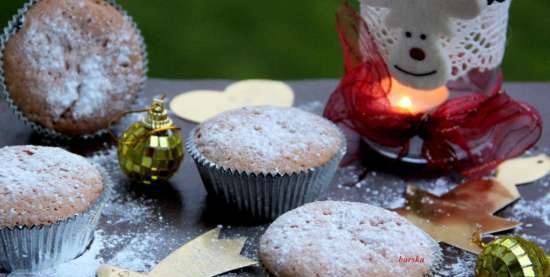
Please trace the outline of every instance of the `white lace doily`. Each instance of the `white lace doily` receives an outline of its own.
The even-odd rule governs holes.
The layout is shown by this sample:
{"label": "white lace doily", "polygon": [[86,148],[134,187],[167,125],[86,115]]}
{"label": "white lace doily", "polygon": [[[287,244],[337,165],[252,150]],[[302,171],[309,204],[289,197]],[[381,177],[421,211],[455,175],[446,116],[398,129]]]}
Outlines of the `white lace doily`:
{"label": "white lace doily", "polygon": [[[446,53],[450,59],[452,67],[452,79],[454,80],[463,76],[473,69],[478,69],[482,71],[499,67],[502,62],[505,50],[508,21],[509,16],[508,11],[512,0],[501,3],[497,3],[483,8],[481,15],[472,20],[462,20],[452,19],[454,33],[453,37],[441,37],[440,41]],[[401,30],[387,27],[385,23],[386,16],[390,11],[386,8],[371,7],[362,2],[361,7],[361,15],[366,21],[385,59],[388,60],[391,52],[396,43],[399,39]]]}

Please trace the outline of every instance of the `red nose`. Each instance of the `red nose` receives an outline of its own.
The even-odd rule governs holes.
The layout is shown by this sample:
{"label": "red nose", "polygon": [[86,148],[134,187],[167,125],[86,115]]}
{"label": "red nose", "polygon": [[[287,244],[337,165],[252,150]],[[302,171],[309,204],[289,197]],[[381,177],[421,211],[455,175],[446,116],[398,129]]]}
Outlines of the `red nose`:
{"label": "red nose", "polygon": [[422,61],[426,58],[426,54],[425,53],[422,49],[418,48],[411,48],[409,54],[411,58],[418,61]]}

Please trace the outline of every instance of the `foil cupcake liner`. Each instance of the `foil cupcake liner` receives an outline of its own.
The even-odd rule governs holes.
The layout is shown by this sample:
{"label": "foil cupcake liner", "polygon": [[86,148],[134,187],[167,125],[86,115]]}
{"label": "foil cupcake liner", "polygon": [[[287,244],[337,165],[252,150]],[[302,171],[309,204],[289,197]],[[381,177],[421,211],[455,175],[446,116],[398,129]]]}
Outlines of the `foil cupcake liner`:
{"label": "foil cupcake liner", "polygon": [[[50,128],[44,126],[27,118],[10,97],[4,71],[4,52],[6,44],[11,37],[19,31],[24,22],[26,14],[30,8],[41,0],[29,0],[17,12],[8,23],[0,36],[0,97],[5,100],[16,117],[27,125],[31,127],[34,131],[42,136],[52,139],[63,141],[70,141],[76,139],[83,139],[88,140],[97,138],[105,135],[109,133],[108,128],[96,131],[95,133],[76,136],[67,135]],[[137,100],[144,90],[147,77],[149,61],[145,41],[141,32],[133,18],[114,0],[103,0],[115,8],[130,22],[139,38],[139,42],[141,47],[141,54],[143,58],[143,78],[140,83],[138,92],[133,100],[131,100],[131,104],[135,105]]]}
{"label": "foil cupcake liner", "polygon": [[195,162],[207,192],[211,195],[219,199],[229,206],[256,219],[271,220],[288,211],[307,203],[315,201],[327,188],[334,176],[339,164],[346,152],[346,141],[342,133],[342,144],[333,158],[321,166],[290,174],[245,172],[223,167],[209,160],[197,149],[195,141],[195,134],[198,128],[194,128],[187,139],[186,146],[187,151]]}
{"label": "foil cupcake liner", "polygon": [[28,272],[40,270],[52,267],[61,263],[66,262],[78,257],[86,251],[92,243],[95,230],[103,208],[110,196],[113,186],[111,178],[104,168],[95,164],[103,178],[104,189],[102,194],[91,207],[86,211],[61,221],[48,225],[20,226],[12,228],[0,228],[0,268],[9,272]]}

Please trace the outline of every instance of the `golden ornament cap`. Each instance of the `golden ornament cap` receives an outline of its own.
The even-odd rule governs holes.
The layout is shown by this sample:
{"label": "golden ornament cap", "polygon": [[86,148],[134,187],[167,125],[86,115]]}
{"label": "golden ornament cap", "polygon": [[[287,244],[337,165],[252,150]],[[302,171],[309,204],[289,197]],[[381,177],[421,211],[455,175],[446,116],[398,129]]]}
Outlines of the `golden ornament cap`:
{"label": "golden ornament cap", "polygon": [[149,184],[168,181],[178,170],[184,157],[183,142],[179,128],[175,126],[165,107],[164,98],[154,99],[147,111],[146,116],[141,120],[131,125],[122,135],[119,139],[117,149],[119,164],[123,172],[130,178],[145,184]]}
{"label": "golden ornament cap", "polygon": [[149,128],[154,129],[164,128],[169,127],[173,125],[173,121],[168,116],[168,112],[165,107],[164,98],[158,98],[153,100],[153,102],[150,107],[144,120],[144,122]]}

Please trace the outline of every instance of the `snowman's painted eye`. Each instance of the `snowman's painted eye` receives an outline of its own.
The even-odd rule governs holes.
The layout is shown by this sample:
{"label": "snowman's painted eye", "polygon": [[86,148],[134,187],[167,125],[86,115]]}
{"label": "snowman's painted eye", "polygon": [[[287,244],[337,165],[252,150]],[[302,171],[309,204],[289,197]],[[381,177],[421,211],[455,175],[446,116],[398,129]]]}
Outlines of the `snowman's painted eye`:
{"label": "snowman's painted eye", "polygon": [[411,38],[412,37],[412,33],[408,31],[404,33],[406,34],[404,35],[408,38]]}
{"label": "snowman's painted eye", "polygon": [[427,35],[425,34],[421,34],[420,37],[422,40],[426,40],[427,39]]}

